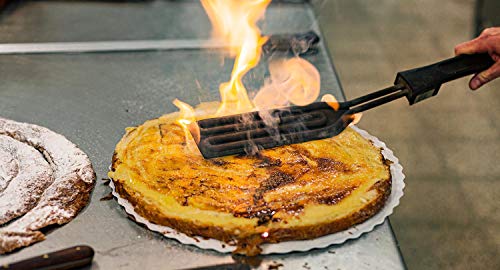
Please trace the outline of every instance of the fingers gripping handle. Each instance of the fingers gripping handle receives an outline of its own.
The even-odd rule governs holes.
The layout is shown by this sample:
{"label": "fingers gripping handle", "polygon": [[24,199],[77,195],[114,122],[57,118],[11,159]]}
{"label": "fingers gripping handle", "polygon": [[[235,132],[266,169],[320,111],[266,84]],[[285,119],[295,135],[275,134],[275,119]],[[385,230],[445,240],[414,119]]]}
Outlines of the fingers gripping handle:
{"label": "fingers gripping handle", "polygon": [[437,94],[441,85],[441,84],[466,76],[480,72],[487,69],[493,65],[494,63],[493,59],[487,54],[476,54],[472,55],[461,55],[438,62],[433,64],[418,68],[404,71],[398,73],[396,79],[395,84],[403,85],[409,90],[409,94],[407,95],[410,105]]}

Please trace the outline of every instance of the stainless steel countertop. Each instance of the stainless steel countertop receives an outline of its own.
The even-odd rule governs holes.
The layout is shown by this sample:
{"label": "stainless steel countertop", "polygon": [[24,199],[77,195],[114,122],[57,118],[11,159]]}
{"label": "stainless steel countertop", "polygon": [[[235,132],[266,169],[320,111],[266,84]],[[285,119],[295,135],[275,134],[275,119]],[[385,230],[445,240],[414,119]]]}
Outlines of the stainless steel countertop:
{"label": "stainless steel countertop", "polygon": [[[100,179],[106,177],[114,147],[123,134],[125,127],[138,125],[147,120],[176,110],[171,102],[175,97],[194,105],[201,101],[218,100],[218,84],[228,79],[233,62],[227,58],[222,64],[222,53],[216,50],[157,50],[153,51],[104,53],[30,55],[26,54],[0,55],[0,115],[14,120],[34,123],[45,126],[66,136],[87,153],[92,161],[98,178],[90,203],[75,220],[49,233],[46,240],[12,254],[0,256],[0,265],[46,252],[78,244],[88,244],[97,251],[91,269],[175,269],[231,262],[232,256],[184,245],[147,230],[129,219],[116,201],[99,201],[111,191]],[[207,39],[210,25],[198,2],[163,1],[120,3],[104,2],[52,2],[35,1],[21,4],[0,16],[0,43],[33,42],[67,42],[154,39]],[[304,253],[264,256],[261,269],[274,262],[281,263],[288,269],[404,269],[404,263],[388,220],[371,232],[346,243]],[[266,34],[315,30],[320,32],[310,5],[305,4],[274,4],[269,8],[263,28]],[[322,41],[317,53],[305,57],[321,71],[323,93],[331,93],[343,100],[341,87]],[[250,90],[258,89],[266,70],[264,62],[246,77],[246,84]],[[79,18],[85,21],[76,29],[68,29]]]}

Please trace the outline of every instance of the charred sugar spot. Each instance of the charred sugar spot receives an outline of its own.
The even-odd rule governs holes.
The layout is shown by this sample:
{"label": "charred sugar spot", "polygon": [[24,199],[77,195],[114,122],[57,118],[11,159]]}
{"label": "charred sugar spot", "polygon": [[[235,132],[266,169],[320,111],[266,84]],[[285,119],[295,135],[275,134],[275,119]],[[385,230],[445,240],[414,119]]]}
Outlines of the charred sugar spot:
{"label": "charred sugar spot", "polygon": [[182,206],[188,206],[188,200],[190,196],[184,196],[184,199],[182,203]]}
{"label": "charred sugar spot", "polygon": [[306,165],[308,164],[307,160],[303,158],[301,158],[299,159],[293,163],[289,163],[292,165],[295,164]]}
{"label": "charred sugar spot", "polygon": [[214,165],[219,166],[223,166],[227,164],[229,164],[229,162],[222,159],[214,158],[215,159],[211,159],[208,161]]}
{"label": "charred sugar spot", "polygon": [[158,126],[160,137],[163,138],[164,134],[163,135],[162,126],[165,124],[159,124]]}
{"label": "charred sugar spot", "polygon": [[271,221],[273,216],[276,212],[277,211],[267,208],[264,204],[264,206],[257,208],[248,207],[244,212],[241,212],[232,214],[236,217],[253,218],[258,218],[257,224],[260,226],[265,224]]}
{"label": "charred sugar spot", "polygon": [[313,158],[312,154],[310,153],[308,149],[299,145],[291,145],[290,147],[295,151],[301,155],[302,155],[309,158]]}
{"label": "charred sugar spot", "polygon": [[329,158],[316,158],[314,159],[317,163],[317,167],[320,171],[329,172],[350,172],[350,168],[345,164],[339,161],[334,160]]}
{"label": "charred sugar spot", "polygon": [[270,220],[271,222],[272,217],[276,212],[273,210],[267,209],[263,209],[265,210],[258,211],[255,217],[259,218],[257,223],[259,226],[262,225],[267,224]]}
{"label": "charred sugar spot", "polygon": [[261,161],[255,164],[256,167],[260,168],[279,167],[282,165],[282,161],[279,159],[272,159],[268,157],[262,156]]}
{"label": "charred sugar spot", "polygon": [[271,172],[271,175],[265,180],[260,184],[259,188],[257,188],[255,193],[253,197],[255,202],[262,200],[265,193],[271,190],[273,190],[279,187],[286,185],[295,181],[295,178],[290,175],[278,170]]}
{"label": "charred sugar spot", "polygon": [[292,183],[296,180],[295,179],[294,177],[288,174],[278,170],[274,170],[276,171],[272,171],[270,176],[263,182],[261,184],[259,189],[263,191],[264,192],[275,189],[282,186]]}
{"label": "charred sugar spot", "polygon": [[320,196],[317,198],[317,202],[321,204],[333,205],[338,203],[343,199],[348,196],[351,192],[357,188],[358,187],[350,187],[335,193],[331,195],[325,196]]}
{"label": "charred sugar spot", "polygon": [[[301,213],[303,211],[304,207],[303,205],[297,204],[291,204],[286,207],[286,212],[291,215],[295,215]],[[286,222],[285,224],[287,224]]]}
{"label": "charred sugar spot", "polygon": [[[279,218],[273,218],[274,215],[279,212],[285,212],[290,215],[294,215],[298,214],[302,212],[305,206],[298,204],[293,204],[287,205],[280,207],[271,207],[264,203],[257,206],[250,206],[245,209],[241,209],[240,211],[233,211],[233,215],[236,217],[242,217],[251,219],[252,218],[258,218],[258,225],[264,225],[270,222],[280,222],[283,220]],[[288,224],[288,220],[284,220],[283,223]]]}

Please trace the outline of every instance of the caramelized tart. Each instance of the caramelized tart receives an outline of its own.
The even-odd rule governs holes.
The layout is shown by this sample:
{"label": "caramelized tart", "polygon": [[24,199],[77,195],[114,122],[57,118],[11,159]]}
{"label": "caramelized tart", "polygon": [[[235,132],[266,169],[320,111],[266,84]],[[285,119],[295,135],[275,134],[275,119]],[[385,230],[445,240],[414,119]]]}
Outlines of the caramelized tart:
{"label": "caramelized tart", "polygon": [[391,176],[388,165],[379,148],[350,128],[333,138],[263,150],[253,156],[231,156],[206,160],[202,157],[189,133],[176,123],[179,113],[173,113],[146,122],[140,126],[126,129],[126,133],[116,147],[109,176],[113,181],[117,192],[132,204],[136,212],[151,222],[173,228],[188,235],[212,238],[238,245],[235,252],[250,255],[260,254],[260,244],[294,240],[310,239],[340,231],[367,220],[382,208],[391,190]]}

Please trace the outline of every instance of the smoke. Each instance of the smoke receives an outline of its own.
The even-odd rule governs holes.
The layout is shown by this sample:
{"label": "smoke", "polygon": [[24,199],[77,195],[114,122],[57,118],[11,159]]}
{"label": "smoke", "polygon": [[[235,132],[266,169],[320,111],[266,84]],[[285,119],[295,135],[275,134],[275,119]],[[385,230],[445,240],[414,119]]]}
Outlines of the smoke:
{"label": "smoke", "polygon": [[307,105],[315,101],[319,95],[320,89],[320,75],[317,69],[311,63],[304,59],[299,57],[287,59],[280,59],[271,61],[269,65],[270,77],[265,82],[264,86],[258,91],[253,100],[254,104],[258,110],[262,110],[282,107],[291,104],[302,106]]}
{"label": "smoke", "polygon": [[[241,120],[245,127],[265,129],[267,137],[271,137],[275,142],[282,142],[284,138],[279,129],[281,117],[289,113],[282,108],[292,104],[295,105],[304,106],[313,102],[318,98],[320,90],[320,75],[317,69],[309,62],[299,57],[295,57],[288,59],[279,59],[271,61],[269,65],[270,77],[266,79],[264,84],[252,100],[258,113],[259,119],[257,120],[244,115]],[[257,138],[251,138],[251,133],[247,133],[247,138],[249,143],[246,150],[247,154],[254,155],[258,153],[260,147],[253,141]],[[300,121],[294,124],[293,130],[286,130],[289,132],[304,130],[308,128]]]}

